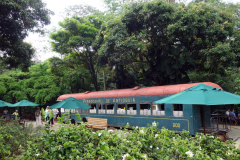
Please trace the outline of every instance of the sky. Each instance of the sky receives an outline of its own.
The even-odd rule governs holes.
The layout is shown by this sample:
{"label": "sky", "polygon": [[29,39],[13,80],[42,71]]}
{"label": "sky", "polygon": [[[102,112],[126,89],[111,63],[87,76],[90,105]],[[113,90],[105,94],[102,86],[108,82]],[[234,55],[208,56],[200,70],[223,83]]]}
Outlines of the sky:
{"label": "sky", "polygon": [[[104,11],[105,10],[103,0],[41,0],[47,5],[46,7],[54,12],[55,14],[51,16],[51,24],[43,28],[47,30],[51,30],[54,28],[58,28],[58,22],[62,21],[63,19],[62,15],[67,7],[74,5],[78,5],[83,4],[92,6],[102,11]],[[36,56],[34,60],[43,62],[44,61],[49,58],[54,56],[59,57],[61,57],[60,54],[51,51],[50,41],[49,34],[44,37],[38,34],[29,33],[29,36],[24,40],[27,42],[32,44],[36,51]],[[223,1],[233,2],[235,3],[240,2],[240,0],[225,0]],[[186,0],[186,2],[189,2],[193,0],[191,0]]]}
{"label": "sky", "polygon": [[[63,18],[62,16],[65,9],[66,8],[70,6],[83,4],[92,6],[102,11],[104,11],[104,5],[103,0],[41,0],[47,5],[46,8],[47,8],[54,12],[55,14],[51,16],[51,24],[44,27],[44,29],[49,30],[59,26],[58,23],[59,22],[63,20]],[[59,57],[61,57],[60,54],[51,51],[50,40],[49,35],[44,36],[44,37],[39,34],[37,34],[29,33],[29,35],[24,41],[32,44],[33,48],[35,48],[36,52],[36,58],[35,56],[34,60],[42,61],[42,62],[49,58],[54,56]]]}

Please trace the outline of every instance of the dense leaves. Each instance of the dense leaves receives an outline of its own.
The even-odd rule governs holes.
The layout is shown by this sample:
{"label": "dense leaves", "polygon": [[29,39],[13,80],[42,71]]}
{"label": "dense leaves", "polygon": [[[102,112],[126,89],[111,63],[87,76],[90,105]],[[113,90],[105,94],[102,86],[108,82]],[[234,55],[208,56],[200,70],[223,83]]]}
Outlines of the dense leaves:
{"label": "dense leaves", "polygon": [[231,145],[231,140],[226,143],[221,142],[219,138],[215,138],[211,136],[197,135],[196,137],[192,137],[188,132],[184,131],[179,135],[164,128],[160,131],[155,127],[141,128],[137,127],[132,130],[115,130],[115,133],[111,130],[93,132],[91,129],[85,128],[85,125],[76,126],[68,125],[64,125],[56,131],[45,130],[45,135],[41,138],[35,141],[28,142],[28,147],[27,151],[22,150],[23,154],[20,158],[25,159],[33,158],[40,159],[115,159],[121,159],[125,160],[140,159],[147,159],[151,160],[160,159],[224,159],[240,159],[240,150]]}
{"label": "dense leaves", "polygon": [[96,91],[98,88],[96,70],[96,66],[97,56],[96,52],[97,51],[92,48],[92,44],[94,40],[100,26],[102,22],[101,19],[100,19],[95,16],[81,17],[77,17],[75,16],[71,18],[67,18],[62,22],[58,23],[63,29],[59,30],[56,32],[51,34],[51,39],[53,39],[52,43],[52,47],[54,51],[58,52],[61,54],[71,54],[70,56],[75,59],[76,59],[88,70],[90,75],[91,75],[91,81],[94,85]]}
{"label": "dense leaves", "polygon": [[28,73],[25,73],[18,70],[14,71],[8,71],[2,74],[0,78],[1,88],[1,94],[0,92],[1,99],[5,100],[12,103],[15,103],[21,100],[26,99],[27,99],[41,105],[43,105],[51,101],[55,102],[58,96],[63,93],[64,89],[62,91],[59,85],[59,81],[57,77],[46,70],[49,69],[48,64],[38,64],[30,67]]}
{"label": "dense leaves", "polygon": [[118,17],[102,26],[102,31],[98,34],[96,46],[100,46],[99,53],[106,59],[104,64],[117,65],[123,65],[126,70],[130,70],[142,80],[134,82],[146,85],[158,85],[182,83],[186,83],[190,81],[188,73],[192,71],[213,73],[219,75],[225,76],[225,68],[234,65],[236,54],[231,46],[232,40],[228,38],[234,36],[234,27],[236,23],[234,16],[228,13],[224,12],[209,4],[202,2],[198,4],[193,3],[187,6],[180,4],[171,5],[159,0],[156,1],[139,3],[131,3],[125,8],[126,12],[122,17]]}
{"label": "dense leaves", "polygon": [[50,23],[49,15],[52,13],[47,9],[45,8],[45,4],[40,0],[1,0],[0,3],[0,45],[1,61],[6,65],[10,64],[10,67],[16,67],[20,64],[24,64],[28,67],[29,59],[31,59],[33,54],[32,52],[33,50],[29,45],[23,42],[24,38],[27,36],[29,31],[43,32],[42,27]]}
{"label": "dense leaves", "polygon": [[41,133],[40,131],[37,132],[34,130],[32,125],[26,126],[24,129],[22,125],[21,127],[17,121],[7,122],[1,120],[0,123],[0,159],[4,160],[9,158],[6,157],[15,157],[21,154],[19,147],[22,147],[27,148],[27,141],[32,141],[37,138],[40,137]]}

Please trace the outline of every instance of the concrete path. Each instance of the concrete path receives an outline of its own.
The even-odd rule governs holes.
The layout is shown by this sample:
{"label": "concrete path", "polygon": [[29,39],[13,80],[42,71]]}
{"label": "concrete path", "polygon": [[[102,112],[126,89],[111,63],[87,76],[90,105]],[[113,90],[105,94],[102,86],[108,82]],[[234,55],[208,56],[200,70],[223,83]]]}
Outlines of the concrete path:
{"label": "concrete path", "polygon": [[236,126],[232,125],[230,130],[227,134],[227,135],[229,138],[233,138],[233,140],[236,144],[234,145],[239,148],[240,148],[239,144],[240,146],[240,126]]}

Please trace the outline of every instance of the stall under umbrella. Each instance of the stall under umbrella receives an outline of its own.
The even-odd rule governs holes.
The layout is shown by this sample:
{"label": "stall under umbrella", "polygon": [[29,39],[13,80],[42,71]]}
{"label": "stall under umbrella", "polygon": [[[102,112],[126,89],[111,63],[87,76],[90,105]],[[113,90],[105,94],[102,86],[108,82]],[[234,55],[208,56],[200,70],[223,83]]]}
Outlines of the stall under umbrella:
{"label": "stall under umbrella", "polygon": [[[154,103],[165,104],[183,104],[202,105],[217,105],[236,104],[240,104],[240,96],[224,91],[219,88],[215,88],[201,83],[197,85],[187,89],[181,92],[159,100],[154,102]],[[203,123],[204,133],[205,135],[205,123]],[[204,116],[203,118],[203,122],[205,122],[204,120]]]}
{"label": "stall under umbrella", "polygon": [[40,105],[35,103],[34,103],[27,100],[24,100],[20,101],[8,107],[26,107],[31,106],[29,107],[33,106],[31,107],[38,106]]}
{"label": "stall under umbrella", "polygon": [[27,100],[23,100],[21,101],[16,103],[9,107],[20,107],[33,106],[39,106],[39,104],[34,103]]}
{"label": "stall under umbrella", "polygon": [[[8,105],[8,107],[12,106],[12,104],[4,101],[0,100],[0,107],[7,107]],[[9,114],[4,115],[6,116],[6,120],[10,120],[10,114]]]}
{"label": "stall under umbrella", "polygon": [[70,98],[64,99],[64,100],[53,105],[48,108],[55,109],[61,108],[68,109],[76,109],[80,108],[83,109],[87,109],[91,108],[91,107],[80,101],[72,97],[68,97]]}
{"label": "stall under umbrella", "polygon": [[59,108],[70,109],[75,109],[79,108],[83,109],[87,109],[91,108],[91,107],[80,101],[72,97],[70,97],[66,99],[51,106],[48,108],[55,109]]}

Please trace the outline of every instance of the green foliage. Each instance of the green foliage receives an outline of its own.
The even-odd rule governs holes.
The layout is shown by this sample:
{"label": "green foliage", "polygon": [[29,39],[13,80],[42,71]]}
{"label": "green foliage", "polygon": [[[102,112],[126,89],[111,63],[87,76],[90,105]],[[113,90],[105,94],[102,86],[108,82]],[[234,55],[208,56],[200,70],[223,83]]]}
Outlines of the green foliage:
{"label": "green foliage", "polygon": [[39,130],[37,133],[36,131],[32,129],[32,126],[28,126],[24,128],[22,126],[21,127],[17,121],[8,122],[2,121],[0,121],[0,159],[9,159],[6,157],[14,157],[17,155],[21,154],[21,153],[18,147],[27,149],[27,141],[33,141],[42,135],[40,133]]}
{"label": "green foliage", "polygon": [[69,54],[72,60],[74,59],[78,61],[78,63],[88,70],[88,74],[92,75],[91,76],[91,81],[94,86],[95,90],[98,90],[97,78],[96,71],[96,67],[97,55],[95,50],[93,50],[92,46],[91,46],[94,40],[99,28],[103,21],[96,16],[92,16],[82,17],[73,16],[72,18],[65,18],[64,21],[59,23],[59,24],[63,29],[59,30],[55,33],[51,33],[51,37],[54,41],[51,42],[51,43],[53,50],[61,54]]}
{"label": "green foliage", "polygon": [[226,143],[220,142],[220,138],[214,138],[211,136],[197,135],[196,137],[192,137],[187,131],[183,131],[180,135],[166,129],[162,127],[161,131],[155,127],[150,126],[147,128],[142,128],[134,127],[133,130],[115,130],[114,133],[110,130],[103,130],[95,132],[91,129],[86,128],[85,125],[76,126],[72,125],[65,125],[60,127],[57,131],[44,130],[45,133],[43,137],[38,139],[35,141],[28,142],[28,150],[21,150],[22,152],[21,159],[125,159],[123,160],[132,159],[147,159],[151,160],[156,159],[217,159],[240,159],[240,150],[235,148],[230,140]]}
{"label": "green foliage", "polygon": [[31,59],[33,55],[34,51],[30,44],[23,42],[24,38],[26,38],[28,34],[28,31],[43,32],[42,27],[50,23],[50,17],[51,11],[45,8],[45,4],[40,0],[0,0],[0,22],[1,20],[0,29],[0,41],[1,61],[2,65],[9,67],[20,67],[17,65],[21,65],[25,71],[29,65]]}
{"label": "green foliage", "polygon": [[41,108],[41,119],[45,119],[45,112],[43,108]]}
{"label": "green foliage", "polygon": [[58,78],[46,70],[50,69],[49,68],[48,64],[44,63],[46,64],[41,64],[33,65],[29,68],[29,72],[27,73],[22,72],[18,70],[14,71],[7,71],[2,74],[0,78],[0,83],[4,84],[3,85],[2,88],[3,90],[0,95],[7,101],[13,103],[17,102],[24,99],[27,99],[36,103],[42,105],[50,101],[55,101],[60,94],[61,96],[61,88],[59,87],[59,83]]}
{"label": "green foliage", "polygon": [[[124,9],[124,14],[103,24],[101,30],[97,36],[94,46],[99,52],[101,56],[99,60],[104,65],[117,66],[124,68],[122,71],[118,70],[115,74],[117,78],[114,82],[129,83],[129,85],[117,85],[119,89],[136,85],[158,85],[182,83],[186,83],[190,81],[189,73],[193,71],[202,74],[213,74],[218,76],[226,76],[225,68],[237,65],[235,61],[238,52],[238,42],[235,37],[239,37],[239,31],[235,26],[239,24],[238,17],[233,16],[227,5],[219,8],[211,3],[191,3],[187,6],[181,3],[177,4],[166,3],[165,1],[157,0],[151,2],[145,1],[129,3]],[[238,7],[230,6],[236,11]],[[131,71],[135,77],[131,76]]]}

